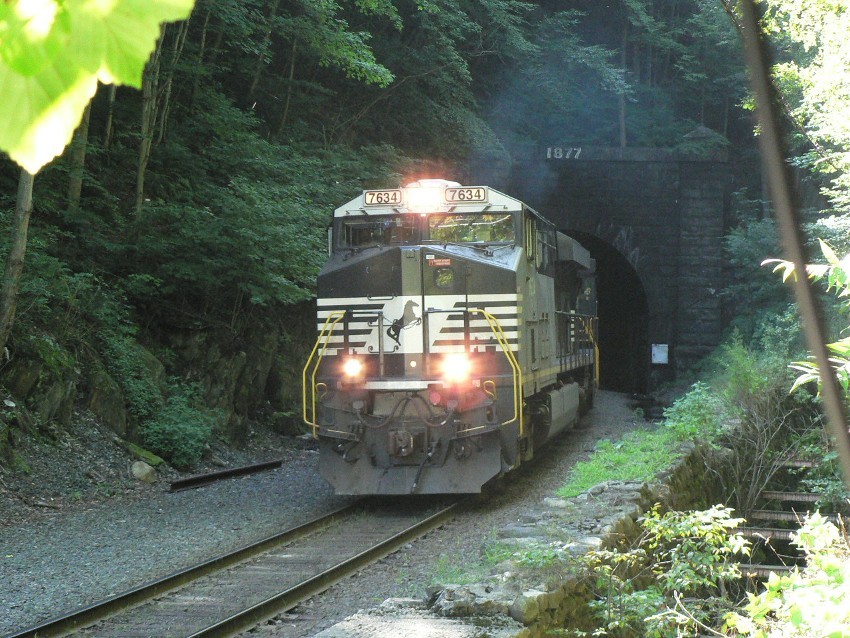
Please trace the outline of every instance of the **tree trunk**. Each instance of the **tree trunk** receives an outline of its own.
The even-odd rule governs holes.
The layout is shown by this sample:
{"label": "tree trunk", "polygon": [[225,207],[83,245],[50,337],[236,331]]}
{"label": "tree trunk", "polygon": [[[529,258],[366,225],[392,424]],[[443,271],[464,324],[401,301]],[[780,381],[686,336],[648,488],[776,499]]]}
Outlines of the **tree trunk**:
{"label": "tree trunk", "polygon": [[108,106],[105,126],[104,129],[103,149],[108,149],[111,143],[114,107],[116,96],[117,86],[113,84],[109,86],[108,97]]}
{"label": "tree trunk", "polygon": [[628,35],[628,20],[626,20],[623,28],[621,58],[621,66],[624,86],[619,95],[618,102],[619,128],[619,144],[621,148],[625,148],[627,143],[626,130],[626,104],[625,85],[627,74],[627,57]]}
{"label": "tree trunk", "polygon": [[276,135],[278,138],[282,133],[286,125],[293,89],[294,75],[297,52],[297,40],[293,40],[288,78],[288,84],[284,107],[280,122],[277,128]]}
{"label": "tree trunk", "polygon": [[189,113],[194,112],[194,107],[200,85],[205,54],[207,37],[211,12],[207,11],[202,29],[194,76],[192,88],[190,96],[188,109]]}
{"label": "tree trunk", "polygon": [[89,102],[84,111],[81,123],[75,133],[69,149],[70,168],[69,173],[68,200],[67,215],[72,218],[78,214],[84,173],[91,108],[91,102]]}
{"label": "tree trunk", "polygon": [[279,4],[279,0],[273,0],[271,5],[263,40],[263,50],[260,51],[254,71],[251,85],[248,92],[249,99],[254,100],[257,87],[262,76],[262,72],[266,65],[266,51],[270,46],[272,32],[277,10]]}
{"label": "tree trunk", "polygon": [[23,267],[27,241],[28,224],[32,208],[32,200],[34,175],[22,169],[19,180],[16,207],[12,228],[11,242],[5,266],[2,284],[0,291],[0,350],[5,350],[14,322],[18,290]]}
{"label": "tree trunk", "polygon": [[140,216],[144,200],[144,183],[146,170],[150,156],[157,113],[157,92],[159,79],[162,44],[165,34],[165,29],[158,42],[152,57],[145,68],[143,75],[142,88],[142,107],[141,138],[137,171],[135,207],[136,218]]}
{"label": "tree trunk", "polygon": [[189,21],[188,19],[181,24],[174,40],[170,64],[166,76],[161,107],[160,105],[157,110],[160,114],[159,123],[159,131],[157,139],[157,145],[163,141],[165,135],[170,107],[174,73],[183,51],[187,36],[189,27]]}

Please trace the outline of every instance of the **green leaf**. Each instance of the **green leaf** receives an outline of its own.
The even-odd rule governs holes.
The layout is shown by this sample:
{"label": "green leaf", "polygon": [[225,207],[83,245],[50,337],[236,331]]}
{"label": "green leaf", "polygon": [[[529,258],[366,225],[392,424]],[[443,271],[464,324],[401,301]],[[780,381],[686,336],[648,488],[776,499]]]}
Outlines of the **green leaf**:
{"label": "green leaf", "polygon": [[66,46],[70,32],[70,18],[64,7],[51,0],[31,0],[27,2],[0,3],[0,57],[11,68],[22,75],[31,76],[43,70],[53,59],[58,52]]}
{"label": "green leaf", "polygon": [[96,77],[73,65],[51,65],[35,75],[27,76],[19,74],[0,63],[0,93],[5,99],[0,100],[0,119],[4,124],[0,129],[0,147],[29,172],[34,174],[43,166],[62,152],[69,142],[86,106],[98,87]]}
{"label": "green leaf", "polygon": [[161,23],[187,18],[195,0],[120,0],[120,2],[74,2],[73,23],[73,40],[78,63],[90,71],[96,73],[100,82],[122,84],[140,88],[143,69],[159,37]]}
{"label": "green leaf", "polygon": [[830,265],[837,266],[841,264],[839,259],[831,247],[825,242],[821,239],[818,239],[821,249],[824,255]]}
{"label": "green leaf", "polygon": [[79,123],[86,105],[94,94],[98,81],[141,87],[142,72],[159,35],[161,22],[187,18],[195,0],[8,0],[0,5],[0,107],[0,148],[28,171],[33,174],[63,151]]}

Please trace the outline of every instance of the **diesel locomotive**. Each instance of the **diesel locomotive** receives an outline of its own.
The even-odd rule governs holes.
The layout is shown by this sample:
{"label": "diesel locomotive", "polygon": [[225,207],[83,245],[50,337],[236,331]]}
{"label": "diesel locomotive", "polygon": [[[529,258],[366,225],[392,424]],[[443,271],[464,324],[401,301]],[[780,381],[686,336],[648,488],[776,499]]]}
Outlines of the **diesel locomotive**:
{"label": "diesel locomotive", "polygon": [[329,233],[329,257],[317,279],[317,341],[303,371],[303,419],[319,443],[321,473],[338,494],[362,495],[475,493],[491,479],[531,459],[550,438],[576,424],[580,413],[591,406],[598,376],[595,264],[588,251],[523,202],[486,186],[466,186],[443,180],[420,180],[401,188],[368,190],[335,210]]}

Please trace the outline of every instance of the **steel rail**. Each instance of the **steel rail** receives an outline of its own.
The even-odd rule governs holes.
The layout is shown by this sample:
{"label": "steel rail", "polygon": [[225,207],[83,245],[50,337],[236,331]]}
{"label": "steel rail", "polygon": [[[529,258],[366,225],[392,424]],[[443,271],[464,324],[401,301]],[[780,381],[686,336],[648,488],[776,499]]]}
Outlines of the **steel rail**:
{"label": "steel rail", "polygon": [[191,476],[173,481],[170,484],[169,491],[173,492],[200,487],[222,480],[235,477],[242,476],[278,468],[282,465],[282,459],[265,462],[260,463]]}
{"label": "steel rail", "polygon": [[411,541],[439,527],[452,518],[456,509],[465,501],[456,501],[428,518],[419,522],[362,552],[270,598],[198,632],[192,634],[186,638],[222,638],[234,636],[258,624],[294,607],[301,602],[327,589],[338,582],[395,551]]}
{"label": "steel rail", "polygon": [[789,541],[793,539],[795,530],[764,527],[741,527],[734,530],[739,534],[746,538],[755,538],[768,541],[773,540]]}
{"label": "steel rail", "polygon": [[773,491],[769,490],[765,490],[760,493],[763,499],[791,502],[814,503],[825,499],[825,495],[817,493]]}
{"label": "steel rail", "polygon": [[153,582],[130,590],[62,616],[56,617],[6,636],[5,638],[48,638],[65,635],[105,619],[131,607],[141,604],[163,594],[177,589],[199,578],[235,565],[277,546],[297,540],[351,514],[358,507],[359,501],[315,518],[303,524],[248,545],[234,551],[180,571]]}

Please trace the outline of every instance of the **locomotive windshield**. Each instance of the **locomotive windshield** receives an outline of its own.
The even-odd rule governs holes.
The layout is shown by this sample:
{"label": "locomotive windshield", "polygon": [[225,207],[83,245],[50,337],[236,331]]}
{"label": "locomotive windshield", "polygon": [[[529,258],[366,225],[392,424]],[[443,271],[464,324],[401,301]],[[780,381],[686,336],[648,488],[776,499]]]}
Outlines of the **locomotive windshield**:
{"label": "locomotive windshield", "polygon": [[346,219],[341,223],[340,243],[342,247],[357,248],[378,245],[384,245],[413,244],[417,243],[420,235],[416,217],[408,215],[400,215],[396,216],[364,217]]}
{"label": "locomotive windshield", "polygon": [[466,214],[441,214],[426,215],[412,214],[347,217],[340,220],[335,234],[339,248],[358,249],[372,246],[411,245],[423,243],[449,244],[482,243],[516,243],[516,234],[513,215],[509,213],[493,214],[486,213]]}
{"label": "locomotive windshield", "polygon": [[515,242],[515,232],[512,214],[448,214],[446,215],[433,215],[429,217],[430,240],[440,243],[504,242],[509,243]]}

